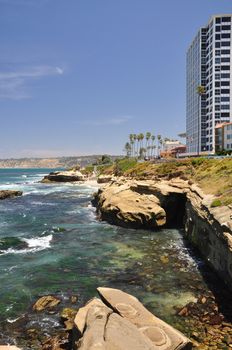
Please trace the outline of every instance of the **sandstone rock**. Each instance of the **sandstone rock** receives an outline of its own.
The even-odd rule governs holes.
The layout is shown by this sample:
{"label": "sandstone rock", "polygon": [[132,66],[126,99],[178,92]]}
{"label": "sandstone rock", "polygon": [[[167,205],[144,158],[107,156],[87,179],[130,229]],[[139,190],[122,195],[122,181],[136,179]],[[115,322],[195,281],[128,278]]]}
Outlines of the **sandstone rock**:
{"label": "sandstone rock", "polygon": [[106,288],[97,288],[98,292],[105,303],[109,305],[121,315],[121,316],[129,321],[139,329],[142,333],[148,337],[152,343],[155,349],[165,350],[190,349],[192,345],[189,339],[184,336],[183,334],[176,330],[172,327],[156,317],[152,314],[134,297],[126,293],[116,289]]}
{"label": "sandstone rock", "polygon": [[102,307],[102,301],[96,298],[90,300],[85,306],[79,309],[74,320],[74,323],[80,334],[83,334],[86,322],[87,313],[91,307]]}
{"label": "sandstone rock", "polygon": [[108,350],[154,350],[158,349],[148,337],[141,332],[137,327],[127,320],[121,317],[118,314],[114,313],[109,316],[108,321],[106,325],[105,334],[105,341],[106,345],[105,349]]}
{"label": "sandstone rock", "polygon": [[87,311],[85,316],[85,320],[86,324],[85,325],[86,329],[79,348],[81,350],[109,350],[106,346],[105,338],[105,334],[106,326],[109,316],[113,311],[109,308],[103,303],[99,300],[94,300],[94,302],[89,303],[85,311]]}
{"label": "sandstone rock", "polygon": [[98,176],[97,182],[101,184],[105,183],[109,183],[112,179],[112,176],[110,175],[105,175],[101,174],[103,175],[99,175],[99,178]]}
{"label": "sandstone rock", "polygon": [[72,171],[62,171],[52,172],[48,175],[44,177],[41,181],[42,183],[59,182],[74,182],[83,181],[85,180],[85,176],[80,172],[78,171],[74,171],[70,170]]}
{"label": "sandstone rock", "polygon": [[21,350],[19,348],[15,346],[5,345],[0,345],[0,350]]}
{"label": "sandstone rock", "polygon": [[48,296],[44,296],[38,299],[34,305],[33,304],[33,309],[36,311],[43,311],[41,310],[52,308],[56,306],[60,303],[60,299],[57,298],[53,296],[49,295]]}
{"label": "sandstone rock", "polygon": [[98,192],[96,199],[98,211],[102,219],[114,224],[116,224],[127,227],[140,228],[149,228],[151,229],[164,226],[166,222],[166,215],[164,209],[160,208],[159,201],[154,195],[140,194],[130,189],[130,183],[124,184],[113,183],[106,186]]}
{"label": "sandstone rock", "polygon": [[12,190],[0,190],[0,200],[2,200],[8,198],[12,198],[17,196],[21,196],[23,193],[22,191]]}

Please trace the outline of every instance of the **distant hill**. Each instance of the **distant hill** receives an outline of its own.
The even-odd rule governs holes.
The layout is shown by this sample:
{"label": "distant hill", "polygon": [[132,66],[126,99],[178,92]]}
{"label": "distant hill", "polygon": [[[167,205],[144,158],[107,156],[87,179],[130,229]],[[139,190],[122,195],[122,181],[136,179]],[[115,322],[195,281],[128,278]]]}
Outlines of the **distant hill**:
{"label": "distant hill", "polygon": [[[90,155],[90,156],[68,157],[46,158],[32,158],[10,159],[0,159],[0,168],[69,168],[79,164],[82,166],[85,166],[92,163],[97,161],[97,159],[101,158],[101,155]],[[117,156],[109,156],[113,159],[118,158]]]}

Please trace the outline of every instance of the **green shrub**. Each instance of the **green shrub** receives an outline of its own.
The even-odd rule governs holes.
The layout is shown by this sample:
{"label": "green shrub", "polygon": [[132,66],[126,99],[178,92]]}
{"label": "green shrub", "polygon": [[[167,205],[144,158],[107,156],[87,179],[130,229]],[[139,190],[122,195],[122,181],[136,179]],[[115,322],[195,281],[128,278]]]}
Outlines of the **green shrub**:
{"label": "green shrub", "polygon": [[117,175],[121,175],[128,170],[132,168],[137,164],[137,160],[133,158],[123,158],[125,159],[116,160],[115,165],[115,174]]}
{"label": "green shrub", "polygon": [[211,207],[218,207],[222,205],[222,203],[220,199],[214,199],[211,204]]}
{"label": "green shrub", "polygon": [[198,166],[202,164],[206,161],[205,158],[193,158],[191,162],[193,166]]}

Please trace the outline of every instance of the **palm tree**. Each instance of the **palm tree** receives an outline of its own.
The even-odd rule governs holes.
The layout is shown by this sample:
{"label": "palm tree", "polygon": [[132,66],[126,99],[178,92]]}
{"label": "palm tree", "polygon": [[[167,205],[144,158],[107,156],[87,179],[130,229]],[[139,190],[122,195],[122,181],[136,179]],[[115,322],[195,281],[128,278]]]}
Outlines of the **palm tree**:
{"label": "palm tree", "polygon": [[131,148],[131,154],[133,157],[134,150],[134,146],[133,148],[134,144],[134,134],[130,134],[129,137]]}
{"label": "palm tree", "polygon": [[[149,132],[147,132],[146,135],[146,147],[148,151],[148,144],[151,137],[151,133]],[[149,156],[149,154],[146,155]]]}
{"label": "palm tree", "polygon": [[141,147],[139,151],[139,154],[140,158],[144,158],[144,153],[145,155],[146,149],[143,147]]}
{"label": "palm tree", "polygon": [[158,155],[159,157],[160,143],[160,142],[162,138],[160,134],[158,135],[157,136],[157,143]]}
{"label": "palm tree", "polygon": [[151,138],[152,143],[151,146],[151,158],[153,155],[154,143],[155,139],[155,135],[152,135]]}
{"label": "palm tree", "polygon": [[131,144],[128,142],[127,142],[124,147],[124,151],[126,152],[126,156],[129,157],[131,156],[131,149],[132,151]]}
{"label": "palm tree", "polygon": [[141,147],[143,147],[143,143],[144,135],[143,133],[140,133]]}

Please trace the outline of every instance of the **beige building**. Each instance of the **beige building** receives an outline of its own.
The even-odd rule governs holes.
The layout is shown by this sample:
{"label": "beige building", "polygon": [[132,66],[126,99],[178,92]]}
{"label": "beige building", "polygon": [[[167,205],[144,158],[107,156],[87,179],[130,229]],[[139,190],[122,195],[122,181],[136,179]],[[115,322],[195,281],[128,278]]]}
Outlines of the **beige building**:
{"label": "beige building", "polygon": [[228,123],[225,123],[217,124],[215,128],[215,148],[216,152],[221,151],[231,151],[232,149],[232,122]]}

